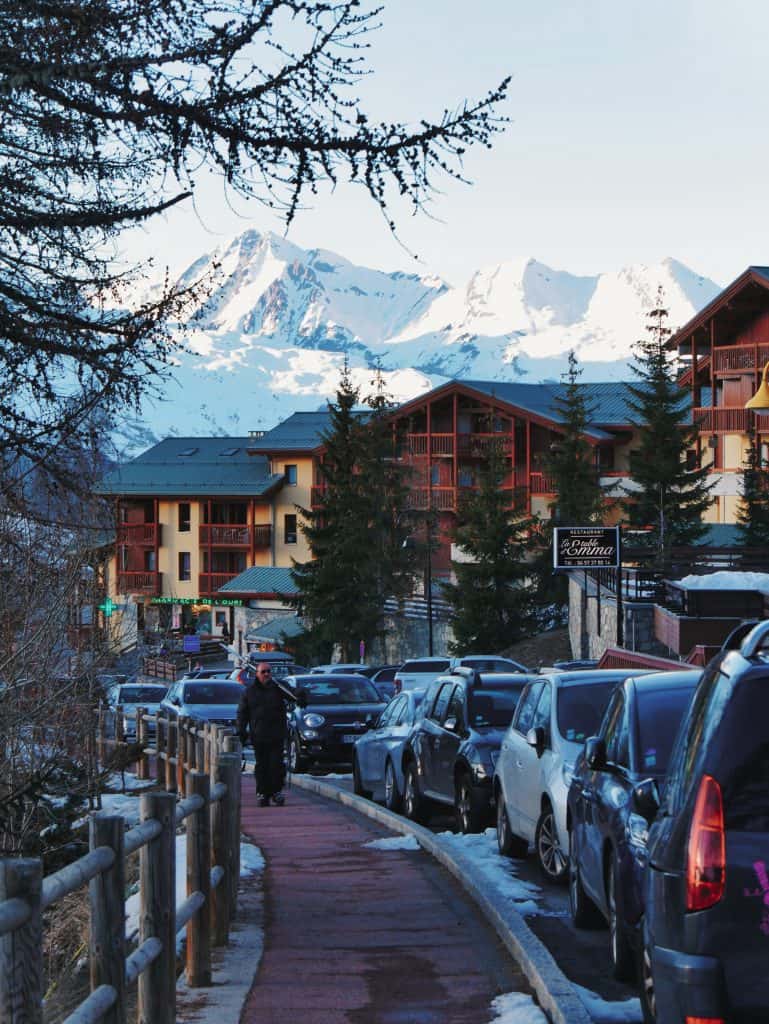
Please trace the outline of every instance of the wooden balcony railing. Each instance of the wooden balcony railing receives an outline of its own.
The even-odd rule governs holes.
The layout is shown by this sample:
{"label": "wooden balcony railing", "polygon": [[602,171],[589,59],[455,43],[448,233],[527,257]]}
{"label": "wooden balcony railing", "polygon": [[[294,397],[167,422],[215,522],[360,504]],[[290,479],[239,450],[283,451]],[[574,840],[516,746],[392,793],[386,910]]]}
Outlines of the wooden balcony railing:
{"label": "wooden balcony railing", "polygon": [[270,548],[272,528],[270,524],[258,524],[253,526],[254,536],[254,548]]}
{"label": "wooden balcony railing", "polygon": [[215,572],[211,573],[199,573],[199,595],[212,596],[227,583],[235,578],[241,573],[237,572]]}
{"label": "wooden balcony railing", "polygon": [[199,542],[201,546],[239,547],[251,547],[251,527],[244,524],[217,524],[215,525],[200,525],[199,530]]}
{"label": "wooden balcony railing", "polygon": [[161,543],[161,525],[153,522],[136,524],[126,523],[119,523],[117,530],[117,540],[119,544],[135,546],[153,546]]}
{"label": "wooden balcony railing", "polygon": [[703,407],[694,407],[693,412],[693,420],[700,430],[706,432],[720,432],[743,433],[747,431],[751,423],[751,411],[741,407],[723,407],[719,408]]}
{"label": "wooden balcony railing", "polygon": [[118,591],[122,594],[141,594],[153,596],[161,596],[162,573],[150,571],[118,571]]}
{"label": "wooden balcony railing", "polygon": [[486,458],[491,447],[498,447],[504,453],[508,453],[512,450],[513,439],[509,434],[489,433],[465,433],[457,435],[457,455],[474,458]]}
{"label": "wooden balcony railing", "polygon": [[555,481],[552,475],[544,472],[531,472],[531,490],[532,494],[552,494],[556,493],[556,488]]}
{"label": "wooden balcony railing", "polygon": [[756,370],[761,370],[769,358],[769,345],[738,345],[713,349],[713,366],[714,372],[734,372]]}

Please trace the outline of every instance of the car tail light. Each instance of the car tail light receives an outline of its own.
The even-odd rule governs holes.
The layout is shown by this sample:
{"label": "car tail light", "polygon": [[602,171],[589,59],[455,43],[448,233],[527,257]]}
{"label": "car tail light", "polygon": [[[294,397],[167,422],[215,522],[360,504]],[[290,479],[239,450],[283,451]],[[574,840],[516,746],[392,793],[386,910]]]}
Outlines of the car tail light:
{"label": "car tail light", "polygon": [[722,1017],[715,1018],[711,1017],[691,1016],[685,1016],[685,1024],[725,1024],[725,1019]]}
{"label": "car tail light", "polygon": [[402,689],[402,680],[396,676],[394,680],[394,692],[396,695],[400,693]]}
{"label": "car tail light", "polygon": [[[687,885],[687,911],[697,911],[709,908],[718,902],[724,894],[726,869],[724,820],[721,787],[713,777],[704,774],[698,790],[688,843],[686,879]],[[717,1018],[691,1018],[692,1022],[698,1021],[718,1020]]]}

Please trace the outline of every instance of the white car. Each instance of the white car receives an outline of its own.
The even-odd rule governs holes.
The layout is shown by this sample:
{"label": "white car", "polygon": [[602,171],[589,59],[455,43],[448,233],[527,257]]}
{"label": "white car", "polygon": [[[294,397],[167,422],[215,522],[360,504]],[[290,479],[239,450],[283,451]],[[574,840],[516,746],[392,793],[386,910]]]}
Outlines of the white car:
{"label": "white car", "polygon": [[450,672],[452,667],[458,663],[458,659],[454,658],[437,656],[412,659],[405,661],[395,674],[394,681],[396,693],[417,689],[424,689],[437,678]]}
{"label": "white car", "polygon": [[497,814],[497,839],[500,852],[508,856],[525,857],[530,842],[534,843],[540,867],[545,877],[553,882],[566,882],[568,874],[567,796],[573,773],[574,764],[588,737],[596,733],[607,704],[616,686],[630,676],[646,674],[647,670],[625,669],[553,673],[531,680],[522,694],[511,724],[503,739],[495,769],[493,785]]}

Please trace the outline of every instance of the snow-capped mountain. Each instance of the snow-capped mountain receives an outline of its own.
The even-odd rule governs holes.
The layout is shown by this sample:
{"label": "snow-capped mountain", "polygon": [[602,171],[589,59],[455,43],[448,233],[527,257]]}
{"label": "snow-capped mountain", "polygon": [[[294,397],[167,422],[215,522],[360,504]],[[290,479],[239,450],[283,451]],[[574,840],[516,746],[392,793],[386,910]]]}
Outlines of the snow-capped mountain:
{"label": "snow-capped mountain", "polygon": [[646,313],[655,306],[658,287],[662,284],[671,327],[681,326],[720,291],[719,286],[672,259],[588,277],[552,269],[535,260],[513,261],[477,271],[463,287],[453,287],[434,276],[391,273],[360,267],[327,250],[304,250],[279,236],[248,231],[223,247],[194,261],[179,279],[182,285],[206,278],[208,297],[188,326],[179,326],[179,338],[185,343],[164,401],[145,408],[145,429],[126,439],[131,448],[170,433],[241,433],[269,427],[296,410],[318,408],[335,390],[345,355],[356,381],[367,391],[375,365],[382,365],[389,392],[397,400],[405,400],[450,378],[556,380],[565,367],[567,351],[574,349],[584,369],[583,381],[624,378],[634,342],[643,335]]}

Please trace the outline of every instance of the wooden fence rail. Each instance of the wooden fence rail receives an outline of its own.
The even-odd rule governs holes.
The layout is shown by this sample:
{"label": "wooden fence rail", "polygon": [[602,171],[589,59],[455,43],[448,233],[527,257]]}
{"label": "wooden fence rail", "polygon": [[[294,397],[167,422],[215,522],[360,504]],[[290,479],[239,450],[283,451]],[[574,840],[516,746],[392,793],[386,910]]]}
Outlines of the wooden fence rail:
{"label": "wooden fence rail", "polygon": [[[157,780],[182,790],[185,796],[178,800],[174,792],[144,792],[140,799],[140,824],[127,831],[124,817],[99,813],[90,818],[89,853],[44,879],[41,861],[32,858],[0,859],[0,1021],[4,1024],[43,1024],[43,912],[66,895],[89,886],[90,926],[89,944],[90,994],[67,1018],[64,1024],[126,1024],[126,987],[138,983],[137,1019],[155,1024],[174,1024],[176,1017],[176,935],[186,925],[186,977],[191,988],[211,984],[211,948],[228,942],[230,924],[235,915],[240,864],[240,783],[241,751],[238,739],[219,726],[147,715],[141,708],[137,713],[137,740],[140,774],[148,778],[150,758],[154,758]],[[139,850],[139,932],[137,949],[127,955],[125,933],[125,858]],[[185,822],[187,898],[176,905],[176,828]],[[116,738],[99,735],[99,749],[104,752],[112,745],[125,744],[118,726]],[[149,723],[155,722],[155,748],[146,744]],[[123,724],[120,708],[115,721]]]}

